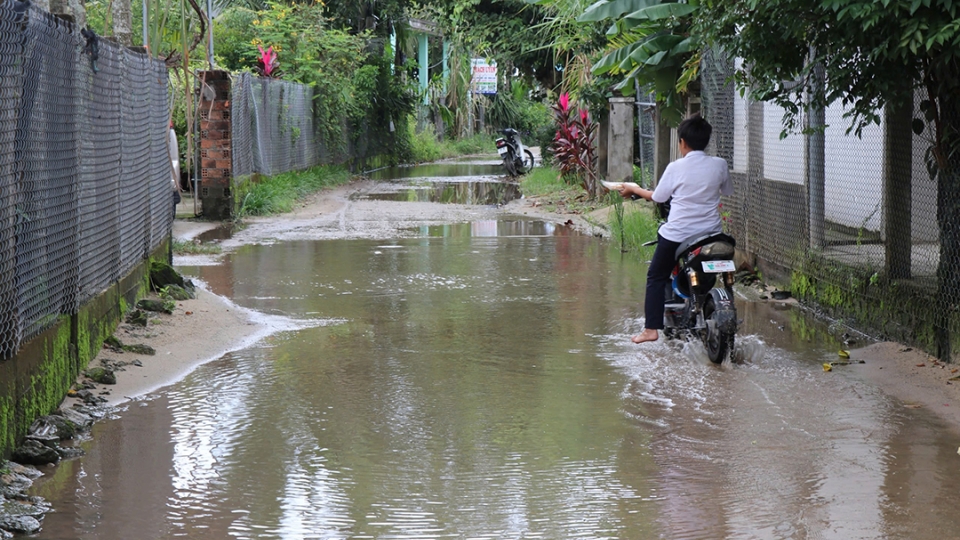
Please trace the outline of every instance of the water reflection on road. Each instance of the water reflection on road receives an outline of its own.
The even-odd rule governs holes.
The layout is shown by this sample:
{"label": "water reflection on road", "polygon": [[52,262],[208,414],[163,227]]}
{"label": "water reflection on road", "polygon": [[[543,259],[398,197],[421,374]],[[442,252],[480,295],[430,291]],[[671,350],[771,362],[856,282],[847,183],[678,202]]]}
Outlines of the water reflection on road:
{"label": "water reflection on road", "polygon": [[287,242],[239,249],[223,265],[182,269],[243,306],[298,318],[343,319],[346,323],[284,333],[199,368],[185,380],[97,425],[86,457],[62,465],[37,491],[56,505],[37,538],[674,538],[947,538],[957,536],[956,436],[923,410],[905,410],[876,389],[819,365],[838,348],[823,326],[800,311],[765,303],[740,302],[747,363],[715,367],[704,361],[697,345],[673,343],[637,347],[628,340],[638,329],[644,266],[598,240],[556,225],[509,219],[423,228],[419,237],[387,241],[353,240]]}
{"label": "water reflection on road", "polygon": [[439,181],[432,179],[428,181],[396,183],[381,183],[373,190],[356,194],[353,200],[371,200],[450,203],[480,205],[502,205],[520,197],[519,187],[516,183],[502,182],[491,179],[472,178],[466,181]]}

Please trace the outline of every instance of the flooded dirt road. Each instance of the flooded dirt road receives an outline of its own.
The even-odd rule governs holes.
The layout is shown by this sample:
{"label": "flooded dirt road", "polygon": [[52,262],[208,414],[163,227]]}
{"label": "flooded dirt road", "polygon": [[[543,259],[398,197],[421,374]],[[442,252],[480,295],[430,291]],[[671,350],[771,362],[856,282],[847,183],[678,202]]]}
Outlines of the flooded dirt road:
{"label": "flooded dirt road", "polygon": [[[36,538],[116,539],[121,538],[545,538],[798,538],[956,538],[959,530],[958,434],[925,409],[912,409],[856,376],[857,365],[822,371],[840,346],[824,324],[791,305],[740,299],[742,364],[711,366],[698,346],[674,342],[635,346],[629,337],[640,329],[645,262],[575,228],[512,213],[509,202],[470,204],[421,196],[392,199],[375,195],[404,191],[443,193],[412,173],[402,184],[362,183],[289,217],[261,220],[223,242],[231,249],[221,262],[179,259],[180,269],[238,304],[268,314],[321,323],[278,334],[200,367],[181,382],[128,404],[95,427],[85,457],[62,463],[33,489],[55,506]],[[457,186],[466,197],[483,190]]]}

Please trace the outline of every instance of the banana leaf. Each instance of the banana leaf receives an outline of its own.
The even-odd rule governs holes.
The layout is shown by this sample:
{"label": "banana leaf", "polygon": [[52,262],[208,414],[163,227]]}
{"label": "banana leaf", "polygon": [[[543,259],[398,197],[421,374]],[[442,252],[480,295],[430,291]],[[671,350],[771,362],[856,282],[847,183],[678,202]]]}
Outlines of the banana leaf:
{"label": "banana leaf", "polygon": [[675,56],[685,54],[690,52],[695,49],[696,41],[693,37],[687,37],[680,42],[675,45],[670,51],[670,55]]}
{"label": "banana leaf", "polygon": [[671,34],[658,34],[643,42],[645,49],[651,52],[664,51],[670,51],[686,39],[682,36]]}
{"label": "banana leaf", "polygon": [[600,75],[606,73],[622,64],[633,52],[643,45],[643,41],[639,41],[611,51],[602,57],[592,68],[594,74]]}
{"label": "banana leaf", "polygon": [[670,3],[650,6],[628,14],[623,18],[627,28],[634,27],[644,21],[655,21],[673,17],[682,17],[697,11],[697,7],[688,4]]}
{"label": "banana leaf", "polygon": [[676,84],[676,82],[679,76],[679,72],[677,68],[664,68],[655,71],[654,76],[654,85],[657,92],[664,94],[671,94]]}
{"label": "banana leaf", "polygon": [[661,0],[601,0],[588,7],[577,20],[579,22],[596,22],[612,18],[618,18],[624,14],[635,12],[647,7],[659,4]]}
{"label": "banana leaf", "polygon": [[644,48],[636,50],[621,62],[617,67],[620,72],[627,72],[634,69],[637,69],[648,61],[651,55],[649,51]]}

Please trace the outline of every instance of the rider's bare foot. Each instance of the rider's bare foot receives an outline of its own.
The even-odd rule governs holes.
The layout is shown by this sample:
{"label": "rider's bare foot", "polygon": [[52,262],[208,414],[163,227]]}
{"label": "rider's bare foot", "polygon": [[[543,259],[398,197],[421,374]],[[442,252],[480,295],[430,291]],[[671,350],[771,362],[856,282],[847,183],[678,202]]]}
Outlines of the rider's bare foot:
{"label": "rider's bare foot", "polygon": [[658,329],[646,329],[640,334],[632,338],[632,341],[637,344],[648,342],[657,341],[659,337]]}

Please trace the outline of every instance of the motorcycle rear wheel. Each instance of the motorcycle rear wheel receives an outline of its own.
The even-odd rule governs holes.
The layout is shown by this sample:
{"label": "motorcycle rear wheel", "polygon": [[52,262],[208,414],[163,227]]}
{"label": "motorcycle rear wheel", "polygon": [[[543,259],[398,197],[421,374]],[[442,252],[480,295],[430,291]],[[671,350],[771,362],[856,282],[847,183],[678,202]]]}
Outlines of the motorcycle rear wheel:
{"label": "motorcycle rear wheel", "polygon": [[503,164],[505,169],[507,173],[510,177],[515,177],[518,175],[514,160],[509,153],[504,157]]}
{"label": "motorcycle rear wheel", "polygon": [[523,168],[525,172],[528,172],[534,168],[535,163],[535,159],[533,153],[529,150],[524,150]]}
{"label": "motorcycle rear wheel", "polygon": [[709,359],[712,363],[721,364],[729,352],[732,352],[734,343],[734,333],[729,333],[721,332],[716,328],[716,324],[712,324],[715,307],[713,298],[707,300],[704,306],[703,311],[704,320],[707,326],[702,332],[702,339]]}

